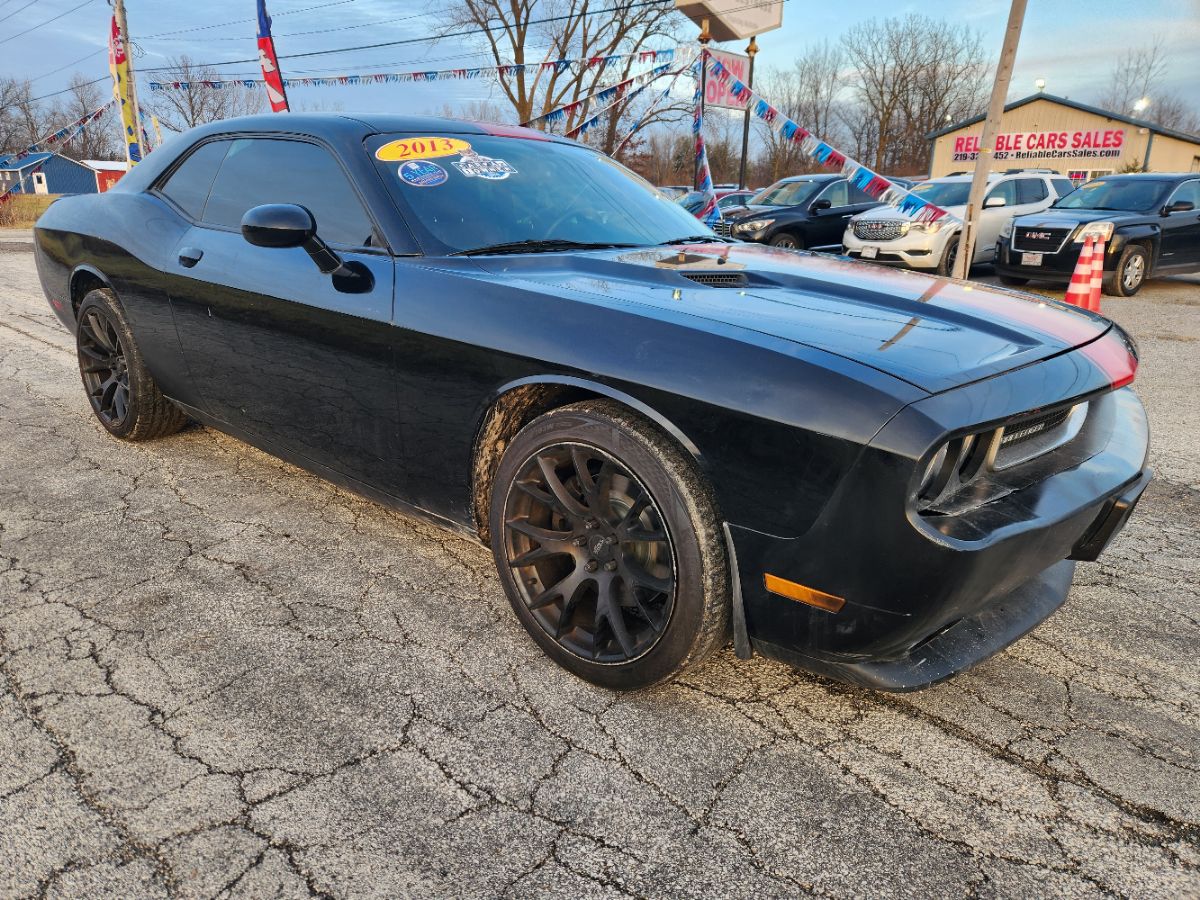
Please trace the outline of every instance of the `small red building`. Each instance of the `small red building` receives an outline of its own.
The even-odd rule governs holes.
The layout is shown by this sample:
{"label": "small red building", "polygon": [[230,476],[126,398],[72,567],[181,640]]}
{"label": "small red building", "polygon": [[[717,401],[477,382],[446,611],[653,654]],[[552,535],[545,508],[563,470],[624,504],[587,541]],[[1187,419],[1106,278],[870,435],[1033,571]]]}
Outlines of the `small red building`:
{"label": "small red building", "polygon": [[94,160],[84,160],[83,164],[92,169],[95,173],[98,192],[105,192],[123,176],[128,169],[128,163],[124,161]]}

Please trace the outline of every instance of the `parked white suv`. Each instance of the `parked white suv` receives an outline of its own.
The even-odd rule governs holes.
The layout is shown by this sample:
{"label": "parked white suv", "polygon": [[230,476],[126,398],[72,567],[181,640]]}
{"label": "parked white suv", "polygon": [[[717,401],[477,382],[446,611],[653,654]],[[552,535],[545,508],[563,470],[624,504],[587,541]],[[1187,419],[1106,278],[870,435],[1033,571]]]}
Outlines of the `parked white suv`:
{"label": "parked white suv", "polygon": [[[927,270],[936,270],[939,275],[950,275],[958,249],[960,224],[968,197],[972,178],[970,174],[931,179],[913,187],[910,191],[958,218],[931,223],[915,222],[892,207],[882,206],[856,215],[849,221],[843,238],[844,252],[851,257]],[[1003,226],[1017,216],[1039,212],[1075,188],[1069,179],[1056,173],[1024,171],[989,175],[972,264],[990,261],[994,256],[997,239]]]}

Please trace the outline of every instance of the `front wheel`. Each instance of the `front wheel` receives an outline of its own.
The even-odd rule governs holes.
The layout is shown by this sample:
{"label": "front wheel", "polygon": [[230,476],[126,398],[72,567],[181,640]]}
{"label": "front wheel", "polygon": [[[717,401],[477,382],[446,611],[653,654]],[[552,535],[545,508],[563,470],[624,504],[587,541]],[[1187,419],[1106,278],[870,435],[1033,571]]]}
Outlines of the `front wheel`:
{"label": "front wheel", "polygon": [[938,275],[944,277],[952,277],[953,275],[960,242],[960,238],[956,236],[951,238],[939,262],[936,270]]}
{"label": "front wheel", "polygon": [[803,249],[803,243],[799,238],[792,234],[786,232],[778,234],[769,240],[769,246],[790,250],[798,250]]}
{"label": "front wheel", "polygon": [[648,421],[609,401],[578,403],[547,413],[526,426],[509,445],[498,469],[490,503],[490,536],[499,575],[516,615],[537,644],[558,664],[586,680],[611,689],[630,690],[657,683],[701,662],[726,643],[729,628],[730,589],[725,546],[710,491],[693,464],[673,442]]}
{"label": "front wheel", "polygon": [[1144,246],[1129,243],[1121,253],[1113,272],[1105,274],[1102,283],[1103,292],[1111,296],[1128,297],[1135,295],[1141,288],[1144,283],[1148,269],[1149,255]]}
{"label": "front wheel", "polygon": [[146,366],[117,298],[109,289],[96,289],[86,295],[77,312],[77,355],[82,380],[93,412],[103,427],[113,436],[132,441],[149,440],[169,435],[181,429],[187,420],[181,410],[164,397]]}

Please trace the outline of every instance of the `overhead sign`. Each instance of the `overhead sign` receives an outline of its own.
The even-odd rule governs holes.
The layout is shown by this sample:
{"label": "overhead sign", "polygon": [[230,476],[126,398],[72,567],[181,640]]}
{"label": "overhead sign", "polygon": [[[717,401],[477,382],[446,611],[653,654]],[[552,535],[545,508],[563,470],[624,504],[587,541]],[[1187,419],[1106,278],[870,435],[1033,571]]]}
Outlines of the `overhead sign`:
{"label": "overhead sign", "polygon": [[[1099,130],[1059,131],[1046,131],[1007,133],[997,135],[993,156],[995,160],[1063,159],[1090,158],[1119,158],[1124,153],[1125,129],[1103,129]],[[954,140],[953,157],[954,162],[968,162],[978,160],[980,136],[959,136]]]}
{"label": "overhead sign", "polygon": [[712,39],[719,42],[746,39],[782,26],[783,0],[750,5],[743,0],[676,0],[676,8],[701,28],[707,18]]}
{"label": "overhead sign", "polygon": [[[705,83],[705,104],[709,107],[744,110],[747,102],[736,100],[731,93],[732,79],[706,78]],[[744,83],[748,79],[749,56],[723,51],[712,50],[710,55],[732,73],[733,77]]]}

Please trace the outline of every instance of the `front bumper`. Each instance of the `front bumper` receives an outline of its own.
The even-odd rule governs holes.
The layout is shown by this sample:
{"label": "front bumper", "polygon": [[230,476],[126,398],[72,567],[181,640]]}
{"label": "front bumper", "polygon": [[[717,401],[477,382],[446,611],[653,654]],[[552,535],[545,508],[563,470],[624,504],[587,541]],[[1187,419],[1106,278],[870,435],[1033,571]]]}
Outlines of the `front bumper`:
{"label": "front bumper", "polygon": [[[1023,252],[1011,247],[1011,237],[1001,237],[997,243],[993,265],[996,273],[1004,276],[1057,283],[1069,283],[1082,250],[1083,244],[1068,241],[1058,253],[1041,253],[1041,265],[1026,265],[1022,263]],[[1116,254],[1121,250],[1119,242],[1111,241],[1107,244],[1104,263],[1104,271],[1112,271],[1115,267]]]}
{"label": "front bumper", "polygon": [[[750,645],[765,655],[846,681],[885,690],[911,690],[932,684],[995,654],[1051,614],[1066,599],[1074,560],[1094,560],[1123,527],[1151,476],[1145,468],[1149,436],[1144,410],[1130,388],[1112,391],[1078,353],[1067,354],[913,404],[886,426],[864,452],[807,533],[790,539],[734,526],[730,529],[740,577],[741,597]],[[1097,408],[1097,427],[1075,441],[1069,458],[1044,460],[1036,475],[1018,488],[958,515],[922,516],[913,511],[908,496],[912,466],[929,443],[918,416],[949,433],[967,421],[995,423],[1028,410],[1029,398],[1041,396],[1046,407],[1089,396]],[[765,572],[846,600],[839,612],[830,612],[770,593],[762,582]]]}
{"label": "front bumper", "polygon": [[[852,228],[847,228],[843,238],[844,253],[849,257],[884,264],[905,266],[914,269],[936,269],[945,251],[945,230],[933,235],[911,231],[894,240],[880,241],[861,240],[855,236]],[[876,248],[876,256],[869,258],[863,256],[863,250],[868,247]]]}

